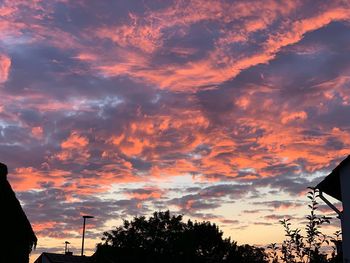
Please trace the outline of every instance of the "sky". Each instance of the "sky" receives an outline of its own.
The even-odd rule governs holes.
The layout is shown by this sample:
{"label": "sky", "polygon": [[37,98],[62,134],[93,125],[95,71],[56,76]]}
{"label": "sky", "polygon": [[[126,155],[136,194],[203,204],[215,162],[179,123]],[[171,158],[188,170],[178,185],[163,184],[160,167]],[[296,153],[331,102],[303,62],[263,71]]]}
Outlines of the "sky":
{"label": "sky", "polygon": [[[88,214],[96,217],[88,220],[86,254],[92,254],[104,231],[110,230],[126,219],[166,209],[196,220],[209,220],[218,224],[225,234],[240,243],[266,244],[283,240],[283,229],[277,221],[288,216],[297,225],[305,222],[307,186],[315,186],[350,152],[350,4],[347,0],[309,1],[149,0],[0,0],[0,160],[9,166],[9,180],[17,194],[39,239],[38,248],[31,260],[43,251],[62,253],[66,239],[75,255],[80,253],[82,216]],[[332,231],[340,224],[335,221],[327,230]],[[320,213],[331,213],[322,203]]]}

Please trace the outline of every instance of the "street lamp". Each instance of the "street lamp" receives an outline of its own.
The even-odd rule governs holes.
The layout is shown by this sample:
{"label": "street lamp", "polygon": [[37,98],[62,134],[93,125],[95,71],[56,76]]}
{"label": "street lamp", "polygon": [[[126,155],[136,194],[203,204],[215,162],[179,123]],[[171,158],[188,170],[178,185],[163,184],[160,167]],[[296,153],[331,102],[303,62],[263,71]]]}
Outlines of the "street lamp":
{"label": "street lamp", "polygon": [[85,255],[84,254],[84,247],[85,231],[86,219],[91,218],[95,218],[92,216],[84,215],[83,218],[83,228],[82,243],[81,256]]}

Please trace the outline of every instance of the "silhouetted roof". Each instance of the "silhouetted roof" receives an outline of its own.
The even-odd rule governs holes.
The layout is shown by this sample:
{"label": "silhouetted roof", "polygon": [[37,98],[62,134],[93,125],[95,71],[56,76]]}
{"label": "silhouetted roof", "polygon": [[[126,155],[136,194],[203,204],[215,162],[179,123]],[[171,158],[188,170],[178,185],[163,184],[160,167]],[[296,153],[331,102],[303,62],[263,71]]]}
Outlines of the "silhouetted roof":
{"label": "silhouetted roof", "polygon": [[0,163],[1,164],[0,171],[0,202],[1,216],[0,220],[1,230],[1,234],[8,239],[8,243],[16,242],[17,246],[18,244],[27,245],[27,249],[31,249],[32,247],[36,245],[37,239],[29,221],[21,206],[21,205],[14,192],[6,177],[7,173],[7,169],[6,165]]}
{"label": "silhouetted roof", "polygon": [[349,163],[350,163],[350,155],[340,163],[325,179],[316,186],[319,190],[327,194],[340,201],[342,201],[341,193],[340,180],[340,169],[345,165]]}
{"label": "silhouetted roof", "polygon": [[47,253],[45,252],[40,255],[40,257],[34,262],[36,263],[40,263],[42,262],[42,258],[45,257],[48,261],[50,263],[89,263],[91,262],[91,258],[90,257],[82,256],[67,255],[63,254]]}

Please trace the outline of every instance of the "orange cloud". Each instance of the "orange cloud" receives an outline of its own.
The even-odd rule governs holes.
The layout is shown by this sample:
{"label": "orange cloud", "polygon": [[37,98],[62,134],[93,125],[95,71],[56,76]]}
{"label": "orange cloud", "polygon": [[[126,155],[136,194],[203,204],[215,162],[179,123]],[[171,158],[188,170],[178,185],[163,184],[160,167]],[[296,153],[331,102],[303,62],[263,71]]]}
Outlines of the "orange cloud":
{"label": "orange cloud", "polygon": [[146,187],[146,188],[141,189],[138,191],[127,193],[128,197],[137,199],[141,200],[154,199],[158,199],[163,195],[163,191],[157,188]]}
{"label": "orange cloud", "polygon": [[3,83],[7,81],[8,80],[11,64],[11,60],[8,56],[1,54],[0,55],[0,83]]}
{"label": "orange cloud", "polygon": [[43,128],[39,126],[35,127],[33,127],[31,131],[32,131],[33,136],[36,138],[41,139],[43,135]]}
{"label": "orange cloud", "polygon": [[301,40],[304,34],[310,31],[318,29],[328,24],[333,21],[349,20],[350,11],[348,9],[335,7],[320,13],[315,16],[298,21],[292,23],[292,28],[285,31],[287,32],[272,35],[266,44],[267,50],[274,53],[282,47],[292,44],[296,43]]}
{"label": "orange cloud", "polygon": [[89,142],[88,138],[78,134],[77,132],[72,132],[68,138],[60,144],[63,149],[78,148],[87,146]]}
{"label": "orange cloud", "polygon": [[55,229],[55,227],[57,224],[57,222],[53,221],[45,221],[47,222],[36,223],[32,223],[32,226],[35,232],[38,233],[39,233],[44,230],[51,229]]}
{"label": "orange cloud", "polygon": [[65,181],[65,177],[70,175],[70,172],[65,171],[56,169],[47,171],[42,171],[32,167],[20,167],[16,168],[14,174],[12,174],[10,180],[13,178],[14,182],[13,186],[16,191],[26,191],[32,189],[36,189],[41,188],[40,184],[43,183],[48,183],[48,182],[52,183],[56,186],[61,186]]}
{"label": "orange cloud", "polygon": [[291,112],[293,113],[284,112],[282,113],[282,117],[281,122],[284,124],[286,124],[292,121],[300,120],[302,121],[307,119],[307,113],[304,111],[300,111],[298,112]]}
{"label": "orange cloud", "polygon": [[[272,1],[262,3],[257,2],[253,5],[249,3],[238,3],[233,5],[218,1],[206,5],[201,1],[188,1],[184,3],[176,1],[171,7],[157,11],[151,11],[142,18],[135,14],[131,14],[128,23],[115,27],[105,27],[97,29],[96,34],[99,38],[110,39],[118,45],[116,49],[117,58],[114,63],[109,59],[102,60],[95,66],[106,76],[128,75],[134,78],[154,84],[163,89],[180,90],[193,90],[211,88],[227,80],[236,76],[243,70],[262,63],[267,63],[274,58],[281,48],[296,43],[301,40],[306,33],[320,28],[333,21],[348,20],[349,11],[345,8],[331,6],[327,9],[322,7],[320,11],[313,16],[297,20],[290,19],[273,33],[270,34],[265,42],[260,43],[261,48],[257,48],[254,53],[244,54],[235,54],[230,45],[238,42],[249,42],[250,35],[257,31],[266,29],[281,15],[287,17],[301,6],[301,2],[295,1],[282,4]],[[203,58],[197,61],[189,61],[179,64],[170,63],[165,66],[158,66],[151,62],[149,54],[154,53],[164,48],[162,31],[175,27],[177,28],[176,34],[180,36],[186,36],[191,25],[204,21],[221,21],[228,23],[239,20],[244,25],[241,31],[223,28],[220,37],[216,40],[214,49],[209,51]],[[136,47],[139,51],[131,51]],[[127,56],[122,54],[126,52]],[[119,50],[122,46],[123,50]]]}
{"label": "orange cloud", "polygon": [[88,147],[89,142],[88,138],[82,135],[75,131],[73,131],[68,138],[61,143],[61,151],[55,154],[51,157],[60,161],[65,162],[70,160],[74,160],[75,162],[84,163],[88,160],[91,155],[90,154]]}
{"label": "orange cloud", "polygon": [[80,53],[76,56],[72,58],[74,58],[82,61],[95,61],[99,58],[96,55],[88,53]]}

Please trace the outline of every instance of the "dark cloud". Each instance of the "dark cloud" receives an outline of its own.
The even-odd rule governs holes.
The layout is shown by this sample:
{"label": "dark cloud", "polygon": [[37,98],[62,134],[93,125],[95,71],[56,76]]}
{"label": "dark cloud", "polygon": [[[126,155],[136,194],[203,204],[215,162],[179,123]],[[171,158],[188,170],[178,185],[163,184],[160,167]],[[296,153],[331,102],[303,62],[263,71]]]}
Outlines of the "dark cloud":
{"label": "dark cloud", "polygon": [[292,208],[297,208],[305,204],[302,203],[294,200],[292,201],[285,200],[281,201],[276,200],[274,201],[262,201],[252,202],[253,205],[262,206],[262,205],[267,207],[275,209],[286,210]]}

